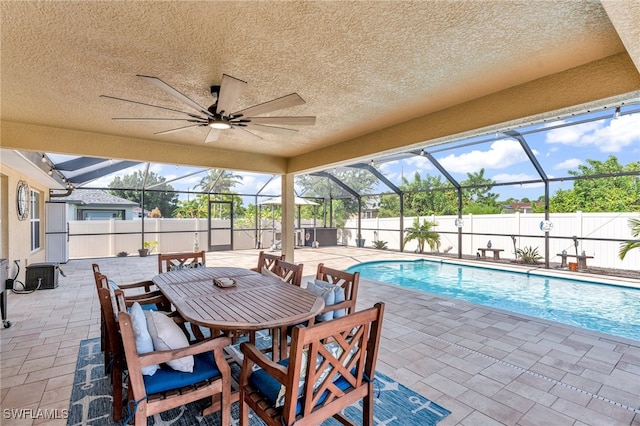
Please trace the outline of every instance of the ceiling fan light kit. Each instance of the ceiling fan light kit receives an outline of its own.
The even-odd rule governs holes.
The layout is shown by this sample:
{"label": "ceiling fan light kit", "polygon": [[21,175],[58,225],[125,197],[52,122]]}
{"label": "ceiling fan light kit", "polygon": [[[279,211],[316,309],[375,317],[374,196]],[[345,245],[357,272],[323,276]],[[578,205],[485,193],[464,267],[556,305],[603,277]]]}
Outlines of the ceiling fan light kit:
{"label": "ceiling fan light kit", "polygon": [[296,92],[276,99],[231,113],[238,99],[242,94],[248,83],[223,73],[222,81],[219,86],[215,85],[210,87],[211,94],[215,101],[211,106],[205,108],[160,79],[156,77],[141,75],[137,76],[152,84],[183,103],[195,110],[197,114],[172,108],[104,95],[102,97],[169,111],[186,115],[189,118],[113,118],[113,120],[128,121],[183,121],[192,124],[155,133],[157,135],[173,133],[196,127],[209,127],[210,129],[205,138],[204,143],[217,141],[221,130],[238,129],[251,136],[260,139],[253,131],[260,131],[285,136],[293,134],[298,130],[277,126],[284,125],[314,125],[316,116],[256,117],[258,116],[282,109],[305,104],[304,100]]}

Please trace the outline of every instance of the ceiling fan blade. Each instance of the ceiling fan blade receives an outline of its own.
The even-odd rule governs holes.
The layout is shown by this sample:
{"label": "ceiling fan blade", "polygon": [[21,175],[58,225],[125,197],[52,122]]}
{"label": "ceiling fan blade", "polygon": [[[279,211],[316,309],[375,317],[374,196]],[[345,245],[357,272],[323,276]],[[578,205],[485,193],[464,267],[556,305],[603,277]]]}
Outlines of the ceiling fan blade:
{"label": "ceiling fan blade", "polygon": [[195,102],[160,79],[156,77],[147,76],[141,75],[136,75],[139,77],[154,85],[167,93],[177,99],[188,105],[194,109],[208,116],[212,115],[208,110]]}
{"label": "ceiling fan blade", "polygon": [[202,118],[191,113],[171,108],[160,106],[149,104],[131,100],[104,95],[100,95],[100,97],[127,102],[140,105],[156,108],[171,111],[176,112],[187,115],[194,118]]}
{"label": "ceiling fan blade", "polygon": [[306,103],[297,93],[293,93],[280,98],[279,98],[238,111],[232,114],[234,116],[241,114],[244,116],[253,116],[260,115],[281,109],[287,108],[299,105],[302,105]]}
{"label": "ceiling fan blade", "polygon": [[210,128],[210,129],[204,142],[207,143],[213,142],[219,139],[220,130],[218,129]]}
{"label": "ceiling fan blade", "polygon": [[207,124],[206,120],[189,119],[177,118],[122,118],[118,117],[116,118],[112,118],[112,120],[121,121],[183,121],[197,123]]}
{"label": "ceiling fan blade", "polygon": [[289,136],[293,134],[298,132],[298,130],[279,127],[269,126],[258,124],[251,123],[247,123],[247,127],[252,130],[261,131],[275,134],[285,136]]}
{"label": "ceiling fan blade", "polygon": [[316,116],[294,116],[288,117],[246,117],[250,122],[254,124],[275,125],[315,125],[316,120]]}
{"label": "ceiling fan blade", "polygon": [[257,141],[258,140],[262,140],[263,138],[256,134],[250,131],[243,127],[239,127],[235,126],[233,128],[234,132],[236,130],[243,132],[243,137],[250,138],[252,138]]}
{"label": "ceiling fan blade", "polygon": [[246,82],[225,74],[223,74],[223,75],[220,87],[219,99],[218,97],[216,112],[219,114],[226,113],[223,115],[229,115],[229,114],[235,106],[236,102],[241,95],[247,85]]}
{"label": "ceiling fan blade", "polygon": [[193,124],[195,125],[191,125],[173,129],[168,130],[155,133],[153,134],[155,135],[159,135],[168,134],[184,130],[195,127],[199,127],[203,125],[201,124]]}

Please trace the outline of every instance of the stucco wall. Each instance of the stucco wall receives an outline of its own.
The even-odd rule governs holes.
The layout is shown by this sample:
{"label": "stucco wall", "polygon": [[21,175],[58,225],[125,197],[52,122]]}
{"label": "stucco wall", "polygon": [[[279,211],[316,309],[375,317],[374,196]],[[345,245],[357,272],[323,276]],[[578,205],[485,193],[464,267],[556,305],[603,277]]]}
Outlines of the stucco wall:
{"label": "stucco wall", "polygon": [[[48,189],[17,171],[3,164],[0,173],[2,181],[0,198],[2,202],[0,232],[1,250],[0,258],[9,259],[9,277],[13,277],[16,271],[14,260],[20,260],[20,274],[17,279],[24,282],[26,265],[45,261],[45,214],[44,210],[45,204],[48,199]],[[30,252],[30,223],[29,219],[23,221],[18,219],[16,196],[18,183],[21,179],[29,184],[30,190],[36,190],[40,192],[40,249]]]}

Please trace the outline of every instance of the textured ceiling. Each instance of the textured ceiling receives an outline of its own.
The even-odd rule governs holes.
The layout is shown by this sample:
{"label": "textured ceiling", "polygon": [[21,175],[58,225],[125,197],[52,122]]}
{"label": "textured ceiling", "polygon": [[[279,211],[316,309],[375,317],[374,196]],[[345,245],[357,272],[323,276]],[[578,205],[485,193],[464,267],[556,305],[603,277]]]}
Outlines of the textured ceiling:
{"label": "textured ceiling", "polygon": [[[638,5],[629,0],[629,16],[618,13],[620,24],[615,28],[599,1],[525,1],[297,2],[265,1],[220,2],[156,1],[61,2],[1,1],[1,122],[28,126],[26,133],[16,132],[2,144],[18,148],[31,126],[51,128],[47,151],[105,154],[103,135],[113,136],[113,157],[141,159],[134,146],[159,146],[156,160],[187,162],[184,152],[192,150],[199,164],[233,166],[238,169],[269,168],[266,164],[253,164],[249,154],[261,154],[277,168],[286,169],[286,159],[317,155],[326,163],[327,146],[341,147],[340,160],[376,151],[374,146],[363,151],[358,138],[418,117],[423,117],[552,75],[621,54],[637,67],[639,62],[628,46],[637,40]],[[223,72],[249,83],[237,105],[240,109],[297,91],[307,103],[271,115],[317,115],[315,127],[299,127],[299,133],[287,138],[260,132],[261,142],[239,136],[237,131],[225,131],[215,143],[203,144],[207,129],[200,128],[164,135],[152,134],[173,127],[165,123],[111,121],[111,117],[167,117],[166,112],[99,97],[107,95],[185,110],[189,109],[157,88],[136,77],[138,73],[160,78],[205,107],[212,103],[209,86],[219,84]],[[640,90],[636,68],[631,70],[637,81],[621,86]],[[381,139],[380,150],[394,146]],[[23,145],[26,149],[38,147],[38,141]],[[407,139],[420,140],[420,134]]]}

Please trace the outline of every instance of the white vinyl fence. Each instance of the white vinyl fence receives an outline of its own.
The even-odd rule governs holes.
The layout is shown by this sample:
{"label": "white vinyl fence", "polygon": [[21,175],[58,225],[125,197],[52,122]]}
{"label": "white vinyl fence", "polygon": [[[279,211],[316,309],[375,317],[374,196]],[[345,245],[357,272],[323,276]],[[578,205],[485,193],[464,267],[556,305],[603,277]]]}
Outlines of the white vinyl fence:
{"label": "white vinyl fence", "polygon": [[[565,250],[569,254],[575,254],[576,250],[572,236],[579,238],[578,252],[594,257],[587,260],[587,265],[620,269],[640,269],[640,250],[634,250],[628,253],[624,261],[619,259],[620,242],[607,240],[632,240],[628,219],[639,217],[638,213],[577,213],[550,214],[553,227],[549,233],[550,261],[561,262],[558,254]],[[462,254],[475,255],[479,247],[486,247],[488,239],[492,241],[492,247],[504,249],[500,257],[507,259],[515,259],[512,235],[516,236],[516,248],[534,247],[544,258],[545,250],[544,232],[539,227],[545,215],[515,213],[488,215],[463,215]],[[70,221],[70,258],[78,258],[114,256],[123,251],[134,255],[141,246],[141,221],[104,220]],[[207,219],[170,219],[160,218],[144,220],[145,241],[158,241],[156,252],[169,252],[192,251],[197,244],[199,250],[208,250]],[[401,245],[400,218],[361,219],[362,238],[366,240],[365,247],[371,247],[374,240],[384,240],[390,250],[399,250]],[[440,251],[458,252],[458,229],[455,222],[457,216],[424,216],[419,219],[438,223],[433,229],[439,233],[441,241]],[[256,248],[255,230],[234,229],[233,250]],[[354,246],[357,233],[357,219],[349,219],[342,230],[338,230],[338,244]],[[281,223],[274,221],[275,230],[267,229],[262,230],[259,239],[262,247],[270,247],[272,238],[279,238]],[[404,229],[412,226],[414,217],[404,217]],[[416,241],[410,241],[404,251],[415,251],[417,247]],[[214,223],[220,227],[229,227],[229,220],[219,220]],[[313,226],[309,223],[302,223],[303,227]]]}
{"label": "white vinyl fence", "polygon": [[[577,252],[594,258],[587,260],[587,265],[620,269],[640,269],[640,250],[633,250],[627,254],[624,260],[619,259],[620,242],[602,240],[633,240],[628,222],[629,218],[639,218],[639,213],[589,213],[577,212],[551,214],[549,219],[553,226],[549,233],[550,238],[549,245],[550,262],[560,262],[560,253],[564,250],[571,255],[576,255],[576,250],[572,236],[578,237],[579,243]],[[528,247],[537,248],[541,256],[545,256],[544,232],[539,228],[545,214],[532,214],[514,213],[512,214],[478,215],[463,215],[462,238],[462,255],[473,255],[490,240],[493,248],[505,249],[500,256],[506,259],[515,259],[512,235],[516,236],[516,248],[521,249]],[[400,250],[401,240],[399,218],[377,218],[373,219],[362,219],[361,234],[366,241],[365,245],[370,248],[374,240],[386,241],[389,249]],[[427,220],[438,224],[432,229],[439,233],[441,241],[440,251],[458,252],[458,239],[456,223],[456,216],[422,216],[419,221]],[[344,239],[346,244],[355,246],[357,222],[354,218],[345,224]],[[414,251],[418,248],[416,240],[407,243],[404,251]],[[412,227],[414,217],[404,217],[404,229]],[[567,261],[576,261],[570,257]]]}

